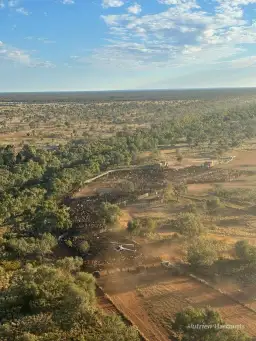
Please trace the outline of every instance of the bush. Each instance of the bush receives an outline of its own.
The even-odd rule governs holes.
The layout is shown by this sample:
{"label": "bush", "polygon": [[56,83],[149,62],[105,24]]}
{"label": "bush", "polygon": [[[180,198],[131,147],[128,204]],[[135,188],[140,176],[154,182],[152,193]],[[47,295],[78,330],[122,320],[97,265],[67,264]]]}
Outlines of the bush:
{"label": "bush", "polygon": [[65,241],[65,243],[68,247],[72,248],[70,247],[73,247],[73,244],[71,240],[69,239]]}
{"label": "bush", "polygon": [[102,219],[104,224],[110,226],[116,224],[118,220],[118,218],[121,214],[121,211],[118,205],[107,203],[103,203],[102,205],[99,213],[101,218]]}
{"label": "bush", "polygon": [[88,252],[90,248],[90,247],[89,243],[86,241],[81,241],[78,245],[78,247],[77,247],[80,253],[83,254]]}
{"label": "bush", "polygon": [[172,329],[180,335],[179,340],[184,341],[249,341],[252,339],[243,332],[238,330],[232,330],[224,328],[194,328],[190,326],[195,325],[212,325],[210,326],[219,325],[223,325],[224,323],[219,313],[209,308],[204,309],[196,308],[190,308],[190,307],[176,314],[175,320],[172,324]]}
{"label": "bush", "polygon": [[176,222],[176,225],[178,232],[188,237],[193,237],[198,236],[203,233],[205,229],[201,222],[200,217],[192,213],[180,213]]}
{"label": "bush", "polygon": [[197,267],[210,266],[216,261],[218,260],[218,257],[219,251],[216,244],[209,240],[202,239],[198,239],[192,243],[193,244],[188,247],[187,254],[187,259],[189,263],[193,266]]}
{"label": "bush", "polygon": [[3,267],[5,271],[15,271],[21,268],[21,262],[17,260],[13,261],[7,261],[3,260],[5,261],[1,261],[1,266]]}
{"label": "bush", "polygon": [[189,213],[197,214],[198,210],[197,212],[197,207],[195,203],[193,202],[189,204],[188,204],[185,209],[187,209],[185,210]]}
{"label": "bush", "polygon": [[210,214],[216,213],[217,210],[222,207],[222,205],[220,199],[217,197],[213,197],[209,199],[206,202],[206,207],[207,209]]}
{"label": "bush", "polygon": [[240,240],[242,241],[238,241],[235,245],[235,250],[237,257],[241,259],[242,260],[249,262],[256,262],[256,247],[249,244],[250,243],[246,240]]}
{"label": "bush", "polygon": [[76,258],[70,257],[66,257],[62,259],[57,261],[56,264],[57,267],[61,268],[66,271],[72,272],[77,271],[79,271],[81,267],[83,264],[83,259],[79,257],[74,257]]}
{"label": "bush", "polygon": [[139,235],[141,233],[141,229],[142,227],[140,221],[138,219],[134,219],[134,220],[128,222],[127,229],[127,231],[133,235]]}

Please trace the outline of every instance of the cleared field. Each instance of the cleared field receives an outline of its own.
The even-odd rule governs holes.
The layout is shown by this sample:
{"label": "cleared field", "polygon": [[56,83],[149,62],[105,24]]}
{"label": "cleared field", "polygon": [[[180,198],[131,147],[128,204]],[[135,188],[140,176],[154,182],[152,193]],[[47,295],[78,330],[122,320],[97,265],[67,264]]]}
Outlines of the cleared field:
{"label": "cleared field", "polygon": [[256,336],[256,314],[227,296],[187,276],[178,276],[172,277],[155,270],[151,273],[136,275],[124,274],[114,277],[102,279],[103,286],[120,310],[124,312],[139,328],[150,340],[166,340],[169,332],[171,320],[177,312],[189,306],[201,307],[210,306],[220,312],[221,315],[227,324],[238,325],[242,325],[245,331],[252,336]]}
{"label": "cleared field", "polygon": [[150,341],[165,341],[170,340],[165,330],[154,323],[154,319],[150,317],[145,308],[143,300],[139,298],[135,291],[125,293],[121,293],[118,295],[112,295],[111,298],[118,309],[124,313],[138,328]]}
{"label": "cleared field", "polygon": [[[227,244],[227,250],[223,251],[223,255],[230,260],[234,257],[234,245],[238,240],[249,239],[251,244],[256,244],[256,223],[255,214],[252,210],[252,203],[233,200],[223,199],[223,204],[215,215],[210,217],[204,207],[203,202],[209,195],[215,183],[221,183],[224,189],[254,188],[256,182],[256,152],[252,145],[250,150],[238,150],[227,154],[236,156],[231,163],[218,165],[205,171],[200,167],[197,173],[190,173],[183,169],[178,171],[166,170],[161,176],[157,174],[149,178],[138,171],[133,171],[122,174],[109,175],[90,184],[76,194],[76,197],[90,196],[106,192],[114,193],[122,182],[128,180],[135,183],[142,192],[149,191],[149,197],[129,202],[123,207],[120,222],[124,235],[128,221],[137,218],[152,217],[159,224],[154,236],[135,236],[134,240],[141,244],[141,251],[145,257],[154,257],[175,263],[185,259],[186,255],[186,245],[180,240],[170,239],[174,233],[171,222],[181,212],[186,212],[188,204],[195,203],[203,224],[210,229],[206,238],[222,241]],[[171,321],[177,312],[191,305],[195,307],[203,307],[210,306],[218,311],[227,324],[244,326],[245,331],[252,336],[256,336],[256,314],[248,308],[255,308],[254,295],[247,295],[246,289],[235,283],[225,284],[226,278],[220,280],[217,287],[232,296],[236,300],[187,276],[177,276],[173,277],[159,268],[157,263],[157,267],[147,269],[144,273],[136,274],[125,272],[109,275],[103,275],[99,282],[119,310],[133,322],[150,341],[168,341],[171,334]],[[190,181],[187,194],[180,198],[179,203],[174,199],[167,203],[162,200],[164,185],[169,182],[174,183],[181,180],[183,176]],[[176,168],[180,168],[202,164],[206,160],[195,154],[190,157],[184,154],[183,164],[178,165],[175,159],[175,148],[160,150],[160,158],[171,163]],[[232,169],[238,169],[238,177],[228,178],[226,182],[217,182],[222,181],[226,173],[233,175]],[[150,187],[145,191],[147,184],[155,184],[157,180],[160,184],[158,188],[150,191]],[[143,158],[149,157],[150,153],[144,153]],[[241,171],[250,171],[243,176]]]}
{"label": "cleared field", "polygon": [[237,156],[236,157],[228,166],[244,168],[256,167],[256,147],[255,145],[251,145],[250,150],[233,151],[235,152],[231,155]]}

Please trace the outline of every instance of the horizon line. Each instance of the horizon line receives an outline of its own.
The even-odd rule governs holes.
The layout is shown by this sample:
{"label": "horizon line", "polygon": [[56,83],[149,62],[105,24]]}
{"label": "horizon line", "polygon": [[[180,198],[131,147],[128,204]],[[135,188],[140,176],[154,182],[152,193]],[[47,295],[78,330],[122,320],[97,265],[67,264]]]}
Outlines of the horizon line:
{"label": "horizon line", "polygon": [[124,89],[118,90],[114,89],[110,90],[52,90],[24,91],[0,91],[0,94],[25,94],[32,93],[30,94],[47,93],[97,93],[118,92],[140,92],[144,91],[148,92],[153,91],[183,91],[204,90],[221,90],[225,89],[229,90],[236,89],[256,89],[256,86],[242,86],[240,87],[212,87],[206,88],[208,87],[199,88],[201,87],[189,88],[160,88],[153,89],[155,88],[149,89]]}

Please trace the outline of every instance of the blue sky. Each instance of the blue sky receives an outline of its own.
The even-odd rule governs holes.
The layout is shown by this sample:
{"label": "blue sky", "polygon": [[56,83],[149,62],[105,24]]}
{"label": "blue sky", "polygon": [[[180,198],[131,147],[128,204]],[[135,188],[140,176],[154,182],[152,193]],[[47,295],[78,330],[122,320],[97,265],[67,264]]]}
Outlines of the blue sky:
{"label": "blue sky", "polygon": [[256,86],[256,0],[126,0],[0,0],[0,91],[41,91],[149,89],[173,88],[224,87]]}

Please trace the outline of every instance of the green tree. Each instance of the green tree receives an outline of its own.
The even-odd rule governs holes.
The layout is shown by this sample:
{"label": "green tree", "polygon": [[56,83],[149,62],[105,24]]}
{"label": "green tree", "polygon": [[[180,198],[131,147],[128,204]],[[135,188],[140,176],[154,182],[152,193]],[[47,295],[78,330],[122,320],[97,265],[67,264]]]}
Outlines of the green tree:
{"label": "green tree", "polygon": [[103,203],[101,206],[99,214],[100,214],[100,218],[102,219],[104,224],[108,226],[111,226],[117,223],[118,221],[119,216],[121,215],[121,211],[118,205],[113,204],[106,202],[108,203]]}
{"label": "green tree", "polygon": [[85,240],[79,242],[77,247],[79,252],[82,254],[85,254],[89,251],[90,247],[89,243]]}
{"label": "green tree", "polygon": [[79,271],[81,267],[83,264],[83,259],[79,257],[66,257],[62,259],[61,259],[56,262],[56,266],[64,270],[65,271],[71,272],[75,272]]}
{"label": "green tree", "polygon": [[190,264],[195,267],[210,266],[216,261],[218,260],[219,254],[218,246],[213,242],[211,240],[203,239],[197,239],[188,247],[187,254],[187,259]]}
{"label": "green tree", "polygon": [[165,189],[164,188],[163,197],[165,203],[168,203],[173,200],[174,194],[174,189],[172,185],[172,184],[169,183]]}
{"label": "green tree", "polygon": [[34,269],[30,264],[25,269],[19,270],[15,273],[10,286],[6,291],[2,293],[0,314],[1,318],[12,319],[14,312],[17,317],[20,315],[27,315],[47,312],[51,312],[62,307],[63,302],[66,298],[68,288],[72,287],[78,290],[83,290],[83,294],[81,293],[88,304],[95,302],[94,283],[93,277],[85,273],[79,273],[74,277],[65,273],[58,269],[43,265]]}
{"label": "green tree", "polygon": [[127,225],[127,230],[130,234],[135,235],[139,235],[141,232],[142,227],[141,224],[140,220],[136,219],[132,219],[134,220],[129,221]]}
{"label": "green tree", "polygon": [[68,230],[72,224],[69,212],[69,208],[63,205],[64,206],[59,207],[55,201],[51,200],[46,200],[36,209],[35,214],[32,220],[33,226],[33,231],[36,233],[40,233],[48,231],[49,232],[60,232]]}
{"label": "green tree", "polygon": [[11,167],[15,165],[15,158],[16,160],[15,154],[15,150],[14,146],[10,145],[8,145],[3,149],[1,149],[1,158],[3,162],[4,165],[8,167]]}
{"label": "green tree", "polygon": [[16,235],[14,238],[7,239],[4,244],[6,249],[11,255],[15,255],[16,257],[20,257],[24,258],[32,255],[36,256],[45,256],[51,254],[53,249],[57,246],[57,241],[55,237],[49,233],[43,233],[40,238],[28,237],[19,237],[18,239]]}
{"label": "green tree", "polygon": [[235,243],[235,250],[237,257],[241,259],[242,260],[249,262],[256,263],[256,247],[249,244],[250,243],[246,240],[242,240]]}
{"label": "green tree", "polygon": [[177,313],[174,321],[172,325],[172,329],[180,336],[180,341],[252,341],[251,338],[241,331],[237,331],[219,328],[215,326],[221,326],[225,324],[218,312],[213,310],[209,308],[202,309],[189,307],[181,312]]}
{"label": "green tree", "polygon": [[220,199],[217,197],[213,197],[209,199],[206,202],[206,207],[209,213],[209,214],[213,214],[217,212],[217,211],[222,205]]}
{"label": "green tree", "polygon": [[[135,328],[126,326],[118,317],[105,315],[96,307],[95,290],[95,281],[92,275],[85,273],[77,272],[78,268],[76,263],[67,258],[63,263],[59,263],[60,267],[56,269],[52,267],[43,265],[35,268],[28,266],[24,269],[17,271],[12,278],[10,286],[5,290],[0,292],[0,315],[2,323],[0,327],[0,341],[61,341],[65,340],[88,341],[139,341],[139,337]],[[68,265],[68,269],[63,270],[64,264]],[[72,275],[68,270],[74,271]]]}
{"label": "green tree", "polygon": [[205,228],[202,224],[199,216],[195,214],[191,213],[180,213],[176,221],[176,225],[178,232],[188,237],[193,237],[201,235],[205,230]]}

